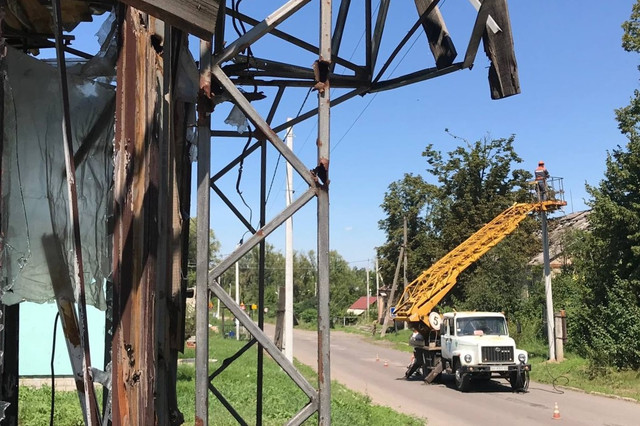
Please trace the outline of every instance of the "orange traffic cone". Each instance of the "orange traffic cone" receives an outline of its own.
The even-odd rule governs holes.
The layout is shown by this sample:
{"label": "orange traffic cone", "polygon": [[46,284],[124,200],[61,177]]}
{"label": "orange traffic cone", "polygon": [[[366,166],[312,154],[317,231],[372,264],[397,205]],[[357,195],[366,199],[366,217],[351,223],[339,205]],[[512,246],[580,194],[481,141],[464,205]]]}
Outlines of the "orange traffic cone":
{"label": "orange traffic cone", "polygon": [[561,418],[560,413],[559,411],[557,401],[555,404],[552,418],[555,419],[559,419]]}
{"label": "orange traffic cone", "polygon": [[386,359],[384,362],[384,367],[388,367],[388,362]]}

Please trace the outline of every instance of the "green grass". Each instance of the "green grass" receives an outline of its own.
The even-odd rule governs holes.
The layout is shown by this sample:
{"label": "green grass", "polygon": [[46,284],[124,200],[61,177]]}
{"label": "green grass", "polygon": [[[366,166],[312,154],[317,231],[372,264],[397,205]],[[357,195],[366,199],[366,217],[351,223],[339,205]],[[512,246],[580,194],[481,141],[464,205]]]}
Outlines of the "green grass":
{"label": "green grass", "polygon": [[547,362],[547,354],[542,355],[533,351],[530,355],[530,361],[532,365],[531,380],[556,386],[572,388],[588,392],[633,399],[640,402],[640,371],[618,371],[612,368],[595,368],[590,365],[589,361],[572,354],[566,354],[563,362]]}
{"label": "green grass", "polygon": [[[388,408],[372,404],[369,397],[349,390],[334,381],[331,386],[332,400],[331,404],[332,424],[339,426],[363,425],[384,426],[389,424],[424,425],[424,421],[395,412]],[[282,425],[307,404],[309,399],[277,364],[265,353],[263,375],[263,425]],[[214,379],[213,384],[240,414],[248,424],[256,424],[256,403],[257,345],[253,346]],[[38,390],[20,386],[20,402],[19,421],[21,425],[37,426],[49,424],[51,389],[46,386]],[[191,426],[195,425],[195,368],[193,364],[181,363],[178,367],[177,391],[179,408],[185,419],[185,425]],[[56,392],[55,422],[56,426],[74,426],[83,424],[77,393],[73,392]],[[219,333],[210,333],[210,358],[216,360],[210,363],[210,373],[221,366],[223,360],[235,354],[247,341],[223,338]],[[239,424],[214,395],[209,392],[209,424],[220,426]],[[310,368],[303,365],[296,365],[313,387],[317,388],[317,374]],[[194,350],[186,348],[183,358],[194,358]],[[317,418],[315,414],[305,424],[317,424]]]}
{"label": "green grass", "polygon": [[[19,390],[19,424],[27,426],[48,426],[50,423],[51,401],[51,387],[47,386],[37,389],[21,386]],[[57,426],[83,426],[84,422],[81,409],[80,408],[78,395],[76,391],[56,391],[55,396],[54,424]],[[101,405],[102,397],[101,389],[96,389],[97,394],[98,404]]]}
{"label": "green grass", "polygon": [[[388,408],[371,404],[371,400],[367,396],[353,392],[333,381],[331,390],[332,396],[332,425],[386,425],[392,422],[405,425],[423,425],[423,421],[395,412]],[[263,391],[263,425],[280,425],[285,423],[308,403],[309,399],[277,364],[271,360],[265,352]],[[256,424],[255,386],[257,369],[257,349],[255,345],[233,363],[213,381],[214,386],[231,402],[233,406],[249,424]],[[190,365],[180,365],[179,370],[178,392],[180,409],[185,416],[185,425],[194,425],[194,367]],[[210,364],[210,372],[221,366],[224,359],[230,356],[247,342],[221,338],[218,334],[211,334],[210,356],[217,361]],[[209,402],[210,423],[217,425],[234,425],[238,424],[217,399],[210,393]],[[313,387],[317,387],[316,373],[309,367],[297,364],[298,368]],[[317,424],[317,416],[312,416],[306,424]],[[184,357],[190,357],[193,352],[185,352]]]}

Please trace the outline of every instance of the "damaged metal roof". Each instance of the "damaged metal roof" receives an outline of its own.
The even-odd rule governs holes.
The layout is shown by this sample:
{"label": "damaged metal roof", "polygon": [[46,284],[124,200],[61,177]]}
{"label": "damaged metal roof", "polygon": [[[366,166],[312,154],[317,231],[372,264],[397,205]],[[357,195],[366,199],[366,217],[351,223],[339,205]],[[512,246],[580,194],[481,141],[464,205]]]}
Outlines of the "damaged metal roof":
{"label": "damaged metal roof", "polygon": [[[4,7],[4,16],[2,16],[2,34],[8,44],[18,49],[30,50],[53,46],[49,39],[54,38],[53,29],[54,28],[50,3],[39,0],[7,0],[2,2]],[[112,0],[61,0],[61,7],[63,27],[64,31],[72,31],[80,22],[93,22],[93,15],[100,15],[111,10],[116,2]],[[68,44],[74,37],[66,35],[65,40]]]}
{"label": "damaged metal roof", "polygon": [[[564,265],[571,264],[571,259],[565,256],[565,248],[568,234],[575,231],[585,231],[589,230],[589,218],[590,210],[586,210],[573,213],[560,217],[549,220],[549,254],[552,269],[558,269]],[[533,265],[543,265],[543,253],[541,252],[529,262]]]}

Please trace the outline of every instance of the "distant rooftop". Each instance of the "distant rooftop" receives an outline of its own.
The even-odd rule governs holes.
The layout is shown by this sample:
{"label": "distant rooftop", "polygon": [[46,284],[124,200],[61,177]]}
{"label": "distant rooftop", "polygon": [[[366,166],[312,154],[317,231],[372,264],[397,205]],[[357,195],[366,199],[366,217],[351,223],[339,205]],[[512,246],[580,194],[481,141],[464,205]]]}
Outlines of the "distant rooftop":
{"label": "distant rooftop", "polygon": [[[549,252],[552,269],[557,269],[566,264],[570,264],[571,260],[564,257],[565,245],[566,243],[565,238],[568,232],[580,230],[583,231],[589,229],[589,222],[588,217],[591,211],[589,210],[572,213],[562,217],[554,218],[549,220]],[[543,265],[543,253],[541,252],[529,262],[533,265]]]}

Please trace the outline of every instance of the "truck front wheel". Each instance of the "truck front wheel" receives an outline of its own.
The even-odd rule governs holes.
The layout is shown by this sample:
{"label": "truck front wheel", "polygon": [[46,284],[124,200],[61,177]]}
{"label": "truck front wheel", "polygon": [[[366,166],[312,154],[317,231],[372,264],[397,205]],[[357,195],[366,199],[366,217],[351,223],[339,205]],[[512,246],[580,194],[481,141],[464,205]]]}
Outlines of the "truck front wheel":
{"label": "truck front wheel", "polygon": [[458,391],[464,392],[468,391],[470,384],[470,373],[463,373],[462,370],[461,364],[459,360],[455,360],[454,364],[455,384]]}

